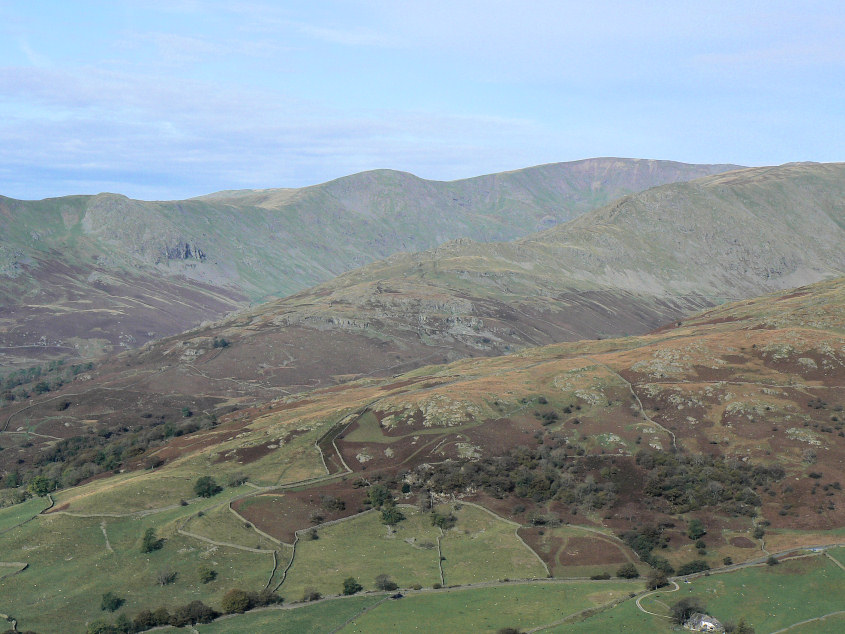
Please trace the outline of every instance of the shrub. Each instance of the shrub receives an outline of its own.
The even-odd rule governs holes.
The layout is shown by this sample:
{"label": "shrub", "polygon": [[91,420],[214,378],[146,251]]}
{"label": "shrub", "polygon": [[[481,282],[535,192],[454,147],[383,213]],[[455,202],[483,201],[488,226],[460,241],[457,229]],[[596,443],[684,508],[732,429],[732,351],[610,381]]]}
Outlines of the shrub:
{"label": "shrub", "polygon": [[623,565],[617,570],[616,575],[619,577],[628,579],[635,578],[639,577],[639,573],[636,568],[632,563],[628,563]]}
{"label": "shrub", "polygon": [[691,540],[697,540],[707,533],[701,520],[697,519],[692,519],[688,526],[688,530],[687,534]]}
{"label": "shrub", "polygon": [[213,569],[208,566],[202,566],[199,570],[199,577],[201,582],[205,584],[209,583],[213,581],[217,578],[217,572]]}
{"label": "shrub", "polygon": [[223,612],[228,614],[237,613],[242,613],[251,608],[251,602],[248,593],[240,589],[230,589],[223,597],[221,604],[221,608]]}
{"label": "shrub", "polygon": [[779,564],[779,560],[775,557],[774,556],[770,556],[766,561],[767,566],[772,566],[777,565]]}
{"label": "shrub", "polygon": [[158,585],[163,586],[169,585],[175,582],[178,573],[170,569],[163,569],[158,572],[156,579]]}
{"label": "shrub", "polygon": [[457,517],[451,514],[447,514],[433,513],[431,517],[431,522],[433,526],[436,526],[443,530],[446,530],[453,527],[457,521]]}
{"label": "shrub", "polygon": [[734,564],[733,563],[732,557],[728,556],[725,556],[723,560],[723,564],[727,566],[730,565]]}
{"label": "shrub", "polygon": [[306,588],[303,595],[303,601],[317,601],[322,599],[322,594],[314,589],[312,588]]}
{"label": "shrub", "polygon": [[709,570],[710,567],[705,560],[697,559],[682,565],[678,570],[678,575],[683,576]]}
{"label": "shrub", "polygon": [[343,581],[343,595],[353,595],[361,591],[364,587],[353,577],[349,577]]}
{"label": "shrub", "polygon": [[230,488],[234,488],[239,486],[243,484],[248,481],[248,476],[241,474],[233,474],[228,478],[227,484]]}
{"label": "shrub", "polygon": [[394,526],[401,521],[405,519],[405,517],[397,507],[392,505],[383,507],[381,514],[382,515],[381,519],[382,523],[390,526]]}
{"label": "shrub", "polygon": [[593,580],[607,580],[611,578],[610,574],[606,572],[602,572],[604,573],[599,573],[591,576],[590,579]]}
{"label": "shrub", "polygon": [[756,526],[754,529],[753,533],[753,537],[756,539],[761,539],[765,534],[765,529],[761,526]]}
{"label": "shrub", "polygon": [[434,589],[440,589],[442,588],[442,584],[438,583],[434,583],[432,587]]}
{"label": "shrub", "polygon": [[149,553],[162,548],[164,540],[157,537],[156,533],[154,528],[150,527],[145,532],[142,540],[141,551],[143,553]]}
{"label": "shrub", "polygon": [[385,574],[379,574],[375,579],[375,585],[377,589],[387,591],[393,591],[398,589],[398,585],[390,579],[389,575]]}
{"label": "shrub", "polygon": [[196,600],[185,605],[178,607],[171,616],[169,624],[178,627],[182,627],[199,623],[210,623],[219,614],[201,601]]}
{"label": "shrub", "polygon": [[369,487],[368,492],[368,501],[376,508],[380,507],[388,501],[392,499],[392,497],[388,489],[384,485],[376,484]]}
{"label": "shrub", "polygon": [[207,498],[211,497],[222,491],[222,486],[221,488],[211,476],[202,476],[195,482],[194,489],[196,495]]}
{"label": "shrub", "polygon": [[109,591],[102,595],[101,604],[101,610],[110,612],[114,612],[120,608],[125,603],[124,599],[117,596],[113,592]]}
{"label": "shrub", "polygon": [[284,599],[269,589],[266,589],[256,593],[254,592],[247,593],[249,594],[250,603],[252,607],[260,607],[279,604],[283,603]]}

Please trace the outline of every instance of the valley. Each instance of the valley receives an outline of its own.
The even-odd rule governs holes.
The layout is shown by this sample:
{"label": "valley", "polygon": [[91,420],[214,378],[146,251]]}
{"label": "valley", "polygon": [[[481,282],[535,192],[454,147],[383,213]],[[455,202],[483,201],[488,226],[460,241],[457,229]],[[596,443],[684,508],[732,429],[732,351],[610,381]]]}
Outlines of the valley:
{"label": "valley", "polygon": [[[258,304],[198,327],[103,357],[55,359],[34,369],[5,374],[0,414],[0,611],[22,631],[142,631],[164,624],[206,631],[413,631],[425,614],[438,613],[440,630],[603,631],[671,631],[670,607],[681,597],[703,598],[714,617],[773,633],[800,623],[820,631],[841,619],[843,589],[845,408],[845,182],[842,164],[791,164],[738,170],[634,193],[547,230],[508,242],[478,242],[462,238],[419,253],[398,253],[287,297]],[[221,198],[264,195],[222,193]]]}
{"label": "valley", "polygon": [[183,201],[147,202],[109,193],[28,201],[0,198],[0,367],[18,368],[61,358],[85,358],[128,349],[221,317],[248,304],[298,292],[356,267],[396,253],[428,249],[450,239],[465,237],[484,242],[514,239],[570,219],[624,195],[666,183],[697,178],[735,168],[730,165],[689,165],[666,161],[600,158],[535,167],[452,182],[429,181],[394,170],[375,170],[304,188],[228,191]]}

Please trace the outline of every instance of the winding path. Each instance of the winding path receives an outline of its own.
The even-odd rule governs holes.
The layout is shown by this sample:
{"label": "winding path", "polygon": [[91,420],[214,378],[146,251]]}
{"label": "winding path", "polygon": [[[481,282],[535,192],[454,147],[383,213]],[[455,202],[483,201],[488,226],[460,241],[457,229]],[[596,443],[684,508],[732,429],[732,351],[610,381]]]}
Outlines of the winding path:
{"label": "winding path", "polygon": [[649,592],[638,597],[635,602],[638,609],[644,613],[666,619],[671,619],[671,617],[651,612],[642,607],[641,602],[643,599],[661,592],[677,592],[681,587],[673,580],[669,583],[675,587],[670,590],[659,589]]}

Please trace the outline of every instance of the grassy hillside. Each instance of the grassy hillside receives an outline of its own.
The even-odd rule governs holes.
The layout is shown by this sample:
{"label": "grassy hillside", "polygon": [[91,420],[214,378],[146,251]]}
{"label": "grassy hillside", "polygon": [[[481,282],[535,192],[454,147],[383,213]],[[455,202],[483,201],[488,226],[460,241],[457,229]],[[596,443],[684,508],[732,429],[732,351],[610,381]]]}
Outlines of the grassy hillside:
{"label": "grassy hillside", "polygon": [[625,194],[676,180],[688,180],[734,168],[727,165],[700,166],[650,160],[592,159],[544,166],[448,183],[422,180],[410,174],[386,170],[362,173],[303,189],[229,192],[183,201],[159,202],[136,201],[113,193],[22,202],[0,197],[0,361],[4,366],[32,359],[98,355],[105,350],[137,346],[149,340],[176,333],[255,300],[297,292],[355,267],[395,253],[426,249],[451,239],[466,237],[481,241],[513,239],[570,219]]}
{"label": "grassy hillside", "polygon": [[[614,574],[627,562],[646,575],[650,565],[679,573],[691,562],[702,561],[712,569],[786,556],[804,548],[842,543],[845,372],[845,277],[716,308],[644,336],[554,344],[492,359],[472,359],[280,397],[219,414],[203,429],[155,440],[126,418],[134,432],[117,438],[127,452],[119,470],[55,493],[49,511],[33,502],[0,510],[1,611],[19,620],[19,627],[49,631],[60,617],[70,631],[82,631],[86,620],[115,617],[99,610],[102,594],[110,590],[127,602],[118,611],[132,617],[142,610],[201,600],[218,610],[228,589],[275,590],[289,603],[309,594],[338,595],[349,576],[371,591],[379,574],[387,574],[405,592],[418,584],[428,591],[366,611],[326,608],[327,622],[378,631],[416,623],[416,610],[443,612],[443,623],[455,627],[478,614],[461,608],[482,583],[486,627],[550,625],[569,618],[616,632],[633,623],[656,629],[663,622],[664,598],[651,595],[640,602],[658,616],[642,613],[633,602],[613,603],[644,590],[642,581],[588,581],[583,575]],[[813,558],[696,579],[691,589],[704,595],[717,617],[736,621],[741,615],[772,629],[830,613],[835,607],[813,588],[841,586],[843,569],[824,554]],[[564,595],[542,614],[517,609],[531,592],[504,579],[578,576],[581,586],[555,585]],[[64,446],[42,472],[43,478],[61,478],[87,450]],[[7,466],[27,454],[30,434],[0,434]],[[92,459],[111,454],[113,442],[88,419]],[[213,476],[224,489],[210,498],[195,498],[194,483],[203,475]],[[242,618],[258,627],[272,627],[272,610],[221,621],[227,628]],[[143,533],[149,527],[165,540],[160,550],[142,553]],[[165,564],[177,573],[172,584],[156,585]],[[317,603],[303,617],[303,626],[321,622]],[[199,577],[201,566],[212,566],[218,577],[204,584]],[[434,584],[470,586],[458,592],[434,592]],[[280,611],[280,622],[300,622],[291,611]],[[797,583],[816,601],[788,592]]]}

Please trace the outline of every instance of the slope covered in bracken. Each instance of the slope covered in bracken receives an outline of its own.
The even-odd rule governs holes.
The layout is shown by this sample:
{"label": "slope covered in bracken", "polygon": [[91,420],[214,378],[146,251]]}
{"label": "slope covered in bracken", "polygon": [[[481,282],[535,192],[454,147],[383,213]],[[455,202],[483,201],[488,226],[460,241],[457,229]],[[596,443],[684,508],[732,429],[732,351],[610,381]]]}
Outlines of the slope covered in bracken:
{"label": "slope covered in bracken", "polygon": [[[132,611],[199,598],[217,606],[226,587],[275,588],[291,601],[311,592],[338,593],[340,580],[353,575],[365,583],[379,572],[390,572],[404,587],[446,578],[462,583],[534,576],[583,577],[631,564],[645,574],[649,567],[682,573],[840,541],[838,531],[845,522],[843,405],[845,401],[845,277],[721,306],[642,336],[555,344],[490,359],[466,359],[387,378],[362,378],[340,385],[268,400],[224,413],[193,432],[172,421],[154,421],[155,437],[139,426],[118,440],[124,451],[120,468],[52,494],[53,507],[39,515],[28,507],[3,519],[0,548],[21,572],[0,578],[1,597],[13,601],[23,623],[45,624],[73,603],[75,619],[95,616],[100,594],[108,589],[129,599]],[[93,433],[99,445],[55,443],[38,485],[114,454],[108,438]],[[193,497],[200,476],[212,476],[226,488],[211,499]],[[139,554],[145,526],[163,539],[162,554]],[[164,562],[178,576],[175,585],[159,590],[151,581]],[[217,566],[221,584],[193,582],[198,565]],[[93,582],[69,587],[67,581],[97,563]],[[26,450],[9,442],[13,435],[4,434],[4,454]],[[128,416],[135,404],[125,399],[121,405]]]}

